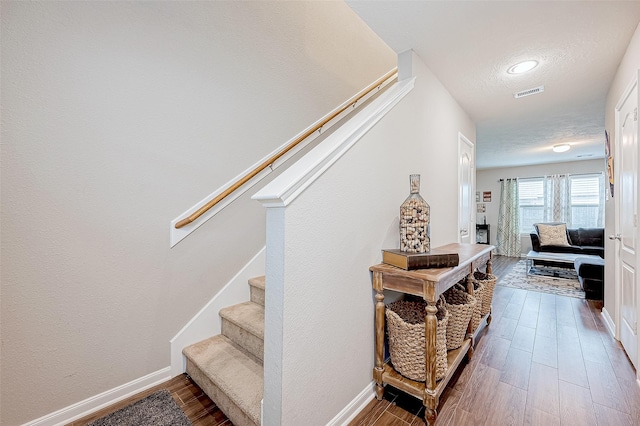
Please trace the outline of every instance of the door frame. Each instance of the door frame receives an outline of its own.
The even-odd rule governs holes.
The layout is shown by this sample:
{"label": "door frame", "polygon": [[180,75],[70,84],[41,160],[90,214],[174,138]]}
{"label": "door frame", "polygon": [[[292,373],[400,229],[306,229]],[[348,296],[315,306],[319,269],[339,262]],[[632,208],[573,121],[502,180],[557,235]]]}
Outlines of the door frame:
{"label": "door frame", "polygon": [[475,165],[476,161],[476,148],[475,143],[469,140],[462,132],[458,132],[458,150],[457,154],[458,174],[458,215],[457,219],[458,227],[458,242],[461,241],[460,217],[461,201],[461,183],[462,179],[461,175],[460,158],[462,151],[462,144],[468,145],[471,149],[472,154],[470,168],[471,166],[471,180],[469,196],[470,215],[469,222],[469,240],[471,244],[476,242],[475,222],[476,223],[474,211],[475,199],[474,197],[476,185],[476,169]]}
{"label": "door frame", "polygon": [[[618,101],[615,107],[615,121],[614,158],[614,209],[615,213],[614,222],[614,234],[619,236],[620,232],[619,214],[620,208],[620,183],[619,171],[620,167],[615,167],[615,161],[616,157],[620,162],[622,145],[619,129],[620,124],[620,112],[624,104],[638,85],[640,78],[640,70],[637,70],[632,79]],[[621,267],[619,253],[621,243],[617,238],[614,242],[615,246],[614,255],[614,279],[615,333],[614,338],[619,341],[621,337],[621,326],[622,316],[621,312],[622,304],[622,298]],[[640,289],[639,285],[640,281],[640,274],[636,273],[636,318],[640,317],[640,304],[638,300],[640,296]],[[640,264],[639,259],[639,254],[640,250],[636,250],[636,267]],[[638,99],[636,99],[636,105],[640,108],[640,87],[638,93]],[[640,359],[636,359],[636,365],[640,365]],[[640,201],[640,194],[636,194],[637,199]],[[637,373],[637,378],[640,377],[640,369]],[[637,190],[640,191],[640,185],[637,185]],[[640,166],[640,161],[635,163]],[[640,139],[637,134],[638,143]]]}

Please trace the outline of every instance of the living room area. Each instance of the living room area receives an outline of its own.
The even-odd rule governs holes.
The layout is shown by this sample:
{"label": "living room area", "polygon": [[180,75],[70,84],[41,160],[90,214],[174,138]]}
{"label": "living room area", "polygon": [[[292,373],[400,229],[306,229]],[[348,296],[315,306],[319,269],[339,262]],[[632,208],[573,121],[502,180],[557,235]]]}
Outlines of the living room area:
{"label": "living room area", "polygon": [[[479,236],[478,241],[487,241],[496,246],[496,255],[520,258],[500,282],[505,286],[593,300],[604,300],[605,203],[610,195],[605,159],[587,159],[585,160],[525,166],[481,169],[476,173],[476,220]],[[551,237],[561,236],[559,241],[550,240],[547,231],[556,231]],[[541,240],[540,229],[544,232]]]}

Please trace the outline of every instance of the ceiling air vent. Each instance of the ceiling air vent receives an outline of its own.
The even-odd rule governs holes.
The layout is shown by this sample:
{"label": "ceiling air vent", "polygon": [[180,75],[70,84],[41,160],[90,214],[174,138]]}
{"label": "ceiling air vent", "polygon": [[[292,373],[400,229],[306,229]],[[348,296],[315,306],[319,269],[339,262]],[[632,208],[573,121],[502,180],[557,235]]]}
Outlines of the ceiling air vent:
{"label": "ceiling air vent", "polygon": [[535,88],[529,89],[515,93],[514,94],[514,98],[518,99],[519,98],[532,95],[537,94],[544,92],[544,86],[540,86]]}

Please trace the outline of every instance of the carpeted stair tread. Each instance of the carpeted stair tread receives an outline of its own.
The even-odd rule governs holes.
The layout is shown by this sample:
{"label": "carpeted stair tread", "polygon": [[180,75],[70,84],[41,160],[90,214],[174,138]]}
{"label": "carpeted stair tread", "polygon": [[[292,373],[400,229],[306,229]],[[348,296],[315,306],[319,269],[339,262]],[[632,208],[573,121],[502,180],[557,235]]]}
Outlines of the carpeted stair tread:
{"label": "carpeted stair tread", "polygon": [[[257,362],[242,349],[226,337],[221,334],[187,347],[183,350],[183,354],[198,370],[218,388],[248,417],[258,426],[260,423],[260,407],[263,394],[263,366]],[[206,384],[198,383],[201,387],[206,388]],[[222,411],[229,416],[225,411],[225,407],[221,406]]]}
{"label": "carpeted stair tread", "polygon": [[265,288],[266,277],[264,276],[260,276],[258,277],[250,278],[248,281],[250,285],[261,289],[264,290]]}
{"label": "carpeted stair tread", "polygon": [[264,306],[251,302],[245,302],[221,309],[219,313],[223,319],[231,322],[239,327],[244,329],[260,339],[264,340]]}
{"label": "carpeted stair tread", "polygon": [[250,287],[250,294],[251,296],[250,300],[255,303],[259,304],[263,306],[265,305],[265,276],[261,276],[259,277],[255,277],[248,280]]}

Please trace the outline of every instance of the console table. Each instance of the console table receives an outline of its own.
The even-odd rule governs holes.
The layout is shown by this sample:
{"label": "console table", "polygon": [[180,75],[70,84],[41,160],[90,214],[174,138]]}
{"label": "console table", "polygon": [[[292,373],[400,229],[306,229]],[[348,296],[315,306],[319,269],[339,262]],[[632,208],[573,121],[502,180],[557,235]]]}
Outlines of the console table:
{"label": "console table", "polygon": [[[376,383],[376,397],[380,400],[383,396],[385,384],[389,384],[422,400],[425,407],[425,419],[428,425],[435,425],[440,395],[467,353],[471,358],[476,336],[481,330],[485,321],[474,331],[468,330],[467,337],[460,348],[448,352],[448,369],[445,377],[436,383],[436,341],[437,313],[436,302],[441,294],[461,280],[466,278],[468,292],[473,294],[473,284],[471,280],[474,270],[485,269],[488,274],[492,272],[491,259],[494,246],[473,244],[463,244],[455,243],[439,247],[439,250],[455,252],[459,253],[459,266],[451,268],[425,269],[408,271],[386,264],[381,264],[369,267],[373,274],[373,287],[376,292],[375,299],[375,323],[376,327],[375,346],[375,365],[373,371],[373,378]],[[385,307],[383,290],[391,290],[422,297],[427,303],[425,317],[425,362],[426,382],[416,382],[404,377],[395,371],[390,363],[384,360]],[[490,310],[485,319],[487,326],[491,320]]]}

